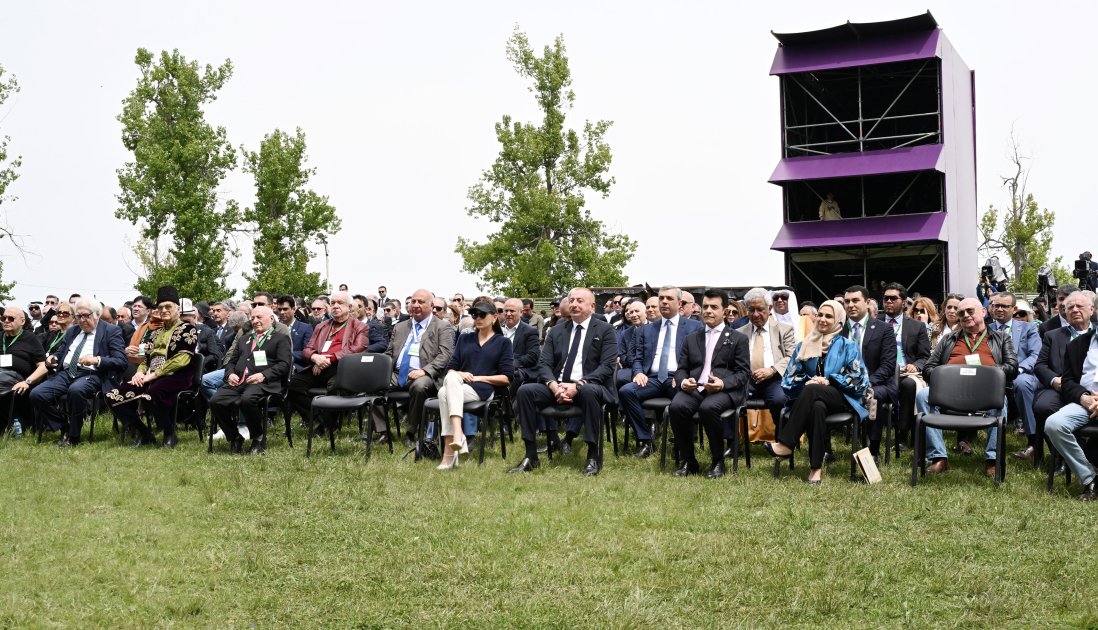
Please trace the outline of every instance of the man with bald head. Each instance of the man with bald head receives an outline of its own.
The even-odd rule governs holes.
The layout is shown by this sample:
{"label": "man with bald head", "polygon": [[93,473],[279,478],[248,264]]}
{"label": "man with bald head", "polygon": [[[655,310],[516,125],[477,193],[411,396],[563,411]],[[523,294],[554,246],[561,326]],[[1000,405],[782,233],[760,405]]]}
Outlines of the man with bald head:
{"label": "man with bald head", "polygon": [[235,345],[235,362],[226,369],[225,383],[209,401],[214,420],[226,436],[232,453],[242,453],[244,439],[237,428],[236,413],[238,406],[245,419],[252,442],[250,453],[257,454],[266,451],[267,410],[263,402],[265,395],[282,392],[283,383],[293,364],[292,341],[287,334],[275,334],[274,327],[275,321],[274,312],[267,306],[260,305],[253,308],[250,319],[252,331],[238,335]]}
{"label": "man with bald head", "polygon": [[540,347],[537,330],[531,325],[521,320],[524,307],[523,301],[517,298],[512,298],[504,301],[501,328],[505,337],[512,341],[513,347],[514,369],[514,378],[511,382],[511,390],[514,394],[520,385],[535,376],[540,352]]}
{"label": "man with bald head", "polygon": [[[957,330],[945,333],[934,348],[923,369],[923,373],[929,382],[931,372],[940,365],[952,364],[967,365],[994,365],[1003,370],[1008,384],[1017,376],[1018,364],[1010,333],[992,330],[985,325],[986,310],[977,298],[965,298],[959,305],[960,326]],[[948,470],[948,456],[941,429],[926,428],[926,456],[931,462],[926,471],[936,474]],[[988,438],[985,451],[985,471],[989,476],[995,473],[997,429],[993,427],[988,430]],[[916,408],[921,413],[929,413],[929,388],[923,388],[916,394]],[[920,457],[919,452],[912,457]],[[1004,413],[1006,401],[1004,397]]]}
{"label": "man with bald head", "polygon": [[578,435],[579,425],[583,424],[583,438],[588,446],[587,461],[582,473],[586,476],[598,475],[602,464],[598,448],[602,404],[614,401],[614,382],[617,357],[617,339],[615,331],[607,322],[594,317],[595,297],[588,288],[575,288],[569,294],[568,307],[570,318],[561,320],[548,334],[539,359],[537,382],[528,382],[519,388],[517,401],[526,456],[509,473],[529,472],[539,467],[536,439],[539,410],[554,405],[574,405],[582,409],[582,416],[569,424],[566,442]]}
{"label": "man with bald head", "polygon": [[645,303],[645,315],[647,322],[656,322],[660,320],[661,316],[659,308],[659,296],[650,296]]}
{"label": "man with bald head", "polygon": [[[452,327],[445,318],[434,316],[432,311],[434,296],[430,291],[422,288],[416,290],[408,300],[409,318],[393,325],[391,341],[386,352],[393,359],[392,390],[409,392],[407,423],[404,428],[406,443],[414,444],[418,429],[422,421],[424,404],[428,398],[434,396],[442,385],[445,369],[453,353],[454,335]],[[388,434],[388,426],[379,407],[374,407],[376,413],[372,412],[375,429],[379,432],[378,443],[383,443],[394,438]]]}
{"label": "man with bald head", "polygon": [[368,325],[352,317],[352,298],[348,292],[335,292],[330,299],[330,319],[320,319],[314,330],[309,342],[302,350],[301,357],[307,366],[299,369],[291,378],[289,392],[290,402],[304,420],[308,421],[312,397],[308,392],[309,388],[320,387],[330,388],[337,370],[337,364],[345,355],[364,352],[368,344]]}

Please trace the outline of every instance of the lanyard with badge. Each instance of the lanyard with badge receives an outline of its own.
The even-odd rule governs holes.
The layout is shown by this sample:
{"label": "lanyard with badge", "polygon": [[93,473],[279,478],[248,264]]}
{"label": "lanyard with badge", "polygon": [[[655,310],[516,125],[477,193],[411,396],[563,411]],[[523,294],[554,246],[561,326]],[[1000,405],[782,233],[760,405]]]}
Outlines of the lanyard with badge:
{"label": "lanyard with badge", "polygon": [[332,343],[333,337],[345,328],[348,322],[345,322],[336,329],[333,325],[333,329],[329,332],[327,340],[324,343],[322,347],[321,352],[323,354],[327,353]]}
{"label": "lanyard with badge", "polygon": [[418,328],[420,324],[416,323],[412,328],[412,333],[410,337],[410,342],[408,348],[408,356],[415,357],[420,357],[420,340],[422,333]]}
{"label": "lanyard with badge", "polygon": [[21,329],[19,333],[9,343],[6,334],[3,338],[2,349],[3,347],[3,352],[0,356],[0,368],[11,368],[13,364],[12,362],[13,358],[8,349],[16,343],[23,333]]}
{"label": "lanyard with badge", "polygon": [[261,337],[256,337],[253,332],[253,343],[252,354],[254,361],[255,367],[263,367],[268,366],[266,352],[262,348],[263,344],[268,340],[272,332],[272,329],[268,329]]}
{"label": "lanyard with badge", "polygon": [[983,343],[987,335],[987,329],[985,328],[980,337],[976,339],[975,343],[971,342],[967,332],[963,333],[962,337],[971,354],[965,356],[965,361],[967,365],[973,365],[977,366],[982,364],[979,354],[976,351],[979,346]]}

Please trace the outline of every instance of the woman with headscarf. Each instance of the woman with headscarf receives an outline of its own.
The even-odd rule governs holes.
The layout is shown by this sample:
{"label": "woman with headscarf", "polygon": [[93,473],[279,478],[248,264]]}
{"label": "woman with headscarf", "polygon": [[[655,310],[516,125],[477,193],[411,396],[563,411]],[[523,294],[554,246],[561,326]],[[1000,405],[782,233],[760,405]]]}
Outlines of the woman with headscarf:
{"label": "woman with headscarf", "polygon": [[862,362],[857,344],[841,335],[846,318],[844,307],[834,300],[828,300],[819,307],[815,326],[805,340],[797,345],[782,381],[782,387],[793,404],[788,417],[778,435],[776,442],[766,443],[767,450],[776,458],[787,459],[807,431],[809,440],[810,471],[807,481],[811,484],[821,483],[823,460],[829,441],[825,418],[830,414],[853,411],[863,422],[869,414],[862,403],[865,392],[869,385],[869,376]]}

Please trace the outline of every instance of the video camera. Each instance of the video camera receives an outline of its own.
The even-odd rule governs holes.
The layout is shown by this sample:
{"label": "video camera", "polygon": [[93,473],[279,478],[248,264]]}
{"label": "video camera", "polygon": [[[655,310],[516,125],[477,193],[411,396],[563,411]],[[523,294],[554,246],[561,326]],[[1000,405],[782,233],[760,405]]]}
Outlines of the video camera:
{"label": "video camera", "polygon": [[1085,250],[1075,262],[1074,269],[1072,273],[1073,277],[1078,281],[1079,290],[1094,290],[1098,283],[1098,263],[1093,262],[1091,252]]}

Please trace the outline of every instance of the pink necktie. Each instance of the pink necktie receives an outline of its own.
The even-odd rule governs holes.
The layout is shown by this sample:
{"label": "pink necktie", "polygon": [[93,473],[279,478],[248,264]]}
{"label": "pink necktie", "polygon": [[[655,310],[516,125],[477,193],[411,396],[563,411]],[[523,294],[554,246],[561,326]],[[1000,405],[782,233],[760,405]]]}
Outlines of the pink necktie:
{"label": "pink necktie", "polygon": [[700,392],[708,381],[710,375],[712,358],[716,341],[720,337],[716,334],[717,330],[714,328],[707,330],[706,351],[705,360],[701,374],[698,381],[698,389]]}

